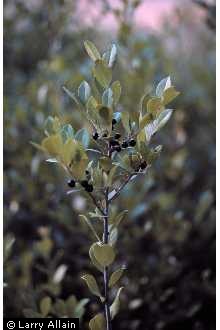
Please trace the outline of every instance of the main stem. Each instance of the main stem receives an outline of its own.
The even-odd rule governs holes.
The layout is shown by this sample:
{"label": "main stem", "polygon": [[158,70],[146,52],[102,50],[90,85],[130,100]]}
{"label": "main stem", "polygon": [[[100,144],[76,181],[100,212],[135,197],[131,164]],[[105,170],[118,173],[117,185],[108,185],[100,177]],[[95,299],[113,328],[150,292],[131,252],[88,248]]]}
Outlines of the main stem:
{"label": "main stem", "polygon": [[[106,328],[108,330],[112,330],[111,319],[110,313],[109,298],[109,272],[108,267],[104,267],[104,274],[103,272],[104,279],[104,283],[105,307]],[[108,188],[106,189],[105,198],[105,207],[104,226],[104,236],[103,238],[104,244],[108,244],[109,233],[108,228],[109,207],[108,192]]]}

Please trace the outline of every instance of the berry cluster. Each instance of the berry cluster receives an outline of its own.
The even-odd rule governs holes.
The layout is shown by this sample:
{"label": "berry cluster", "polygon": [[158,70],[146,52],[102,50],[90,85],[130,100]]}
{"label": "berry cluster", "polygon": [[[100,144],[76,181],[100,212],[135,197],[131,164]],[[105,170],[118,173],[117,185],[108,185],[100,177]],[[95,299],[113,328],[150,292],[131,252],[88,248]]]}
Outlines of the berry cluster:
{"label": "berry cluster", "polygon": [[[91,192],[93,191],[93,185],[88,182],[88,180],[83,180],[81,181],[80,182],[81,186],[86,190],[84,191]],[[76,185],[76,183],[74,179],[69,179],[67,183],[69,187],[74,188]],[[87,170],[86,172],[87,176],[89,173]]]}

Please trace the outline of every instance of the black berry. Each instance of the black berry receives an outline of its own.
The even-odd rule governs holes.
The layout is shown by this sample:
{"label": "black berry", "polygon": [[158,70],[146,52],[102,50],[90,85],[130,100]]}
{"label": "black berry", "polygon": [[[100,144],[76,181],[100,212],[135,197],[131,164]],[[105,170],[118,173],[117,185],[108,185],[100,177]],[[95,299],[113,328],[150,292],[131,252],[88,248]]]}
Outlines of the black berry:
{"label": "black berry", "polygon": [[112,125],[115,125],[117,123],[116,119],[112,119]]}
{"label": "black berry", "polygon": [[128,142],[126,141],[124,141],[121,146],[123,147],[121,148],[125,148],[124,149],[128,147]]}
{"label": "black berry", "polygon": [[116,133],[115,135],[115,139],[120,139],[121,135],[122,134]]}
{"label": "black berry", "polygon": [[143,170],[147,167],[147,163],[148,162],[144,161],[140,164],[140,168]]}
{"label": "black berry", "polygon": [[80,182],[82,187],[87,188],[88,186],[89,185],[87,180],[83,180]]}
{"label": "black berry", "polygon": [[133,139],[132,139],[129,141],[129,145],[132,147],[134,147],[136,145],[136,141]]}
{"label": "black berry", "polygon": [[68,180],[68,186],[72,188],[74,188],[76,183],[75,182],[72,178],[71,180]]}
{"label": "black berry", "polygon": [[110,144],[111,146],[115,146],[119,145],[119,142],[115,140],[110,140]]}
{"label": "black berry", "polygon": [[120,146],[116,146],[115,149],[118,153],[119,152],[121,151],[121,147]]}
{"label": "black berry", "polygon": [[86,191],[88,192],[92,192],[93,190],[93,185],[92,184],[88,184],[85,188]]}
{"label": "black berry", "polygon": [[99,136],[97,132],[96,131],[93,135],[93,139],[96,140],[100,137]]}

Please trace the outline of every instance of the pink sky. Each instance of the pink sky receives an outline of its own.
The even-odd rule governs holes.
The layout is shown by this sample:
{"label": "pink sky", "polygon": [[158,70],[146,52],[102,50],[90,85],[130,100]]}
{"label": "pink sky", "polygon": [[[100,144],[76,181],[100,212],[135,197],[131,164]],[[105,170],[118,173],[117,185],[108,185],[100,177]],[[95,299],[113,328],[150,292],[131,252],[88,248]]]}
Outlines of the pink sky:
{"label": "pink sky", "polygon": [[[159,29],[165,17],[170,15],[176,6],[176,5],[180,4],[180,0],[143,0],[141,5],[136,9],[134,18],[134,22],[137,28],[151,28],[155,30]],[[80,0],[79,10],[82,14],[83,20],[86,25],[91,26],[89,25],[99,24],[100,27],[107,29],[110,27],[113,31],[116,27],[116,23],[114,18],[112,14],[107,14],[100,22],[100,5],[94,5],[93,1],[87,0]],[[117,8],[121,1],[115,0],[107,0],[114,8]],[[188,0],[181,0],[181,3],[183,4]]]}

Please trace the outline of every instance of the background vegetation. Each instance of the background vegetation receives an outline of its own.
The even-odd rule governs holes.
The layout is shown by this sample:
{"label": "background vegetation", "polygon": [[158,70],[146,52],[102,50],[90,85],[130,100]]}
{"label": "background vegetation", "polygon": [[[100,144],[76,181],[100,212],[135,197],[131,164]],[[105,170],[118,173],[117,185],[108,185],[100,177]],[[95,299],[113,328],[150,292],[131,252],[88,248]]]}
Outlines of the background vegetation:
{"label": "background vegetation", "polygon": [[120,255],[118,260],[127,265],[127,276],[123,278],[125,289],[122,295],[122,310],[113,323],[115,329],[155,329],[176,330],[187,329],[200,330],[215,329],[215,30],[215,18],[214,7],[203,5],[204,15],[193,16],[198,5],[196,1],[183,6],[171,14],[158,33],[136,29],[132,21],[140,1],[131,1],[134,5],[128,8],[128,1],[121,1],[121,11],[115,10],[108,6],[106,1],[101,2],[100,19],[111,13],[115,18],[118,27],[114,36],[96,24],[88,28],[80,23],[80,18],[77,14],[77,2],[56,0],[35,1],[7,0],[4,10],[4,214],[5,259],[4,264],[5,285],[4,308],[6,317],[46,316],[50,307],[50,315],[80,317],[84,329],[93,312],[97,311],[98,305],[96,299],[90,296],[80,276],[84,270],[93,270],[88,257],[88,248],[91,242],[87,229],[80,222],[78,215],[87,209],[86,201],[79,195],[66,195],[67,187],[64,173],[42,161],[42,156],[30,145],[29,141],[40,141],[43,122],[48,115],[58,115],[69,119],[76,129],[86,124],[74,104],[62,91],[61,87],[64,83],[70,89],[76,88],[81,80],[87,78],[90,64],[83,49],[83,39],[91,39],[103,50],[112,40],[119,45],[120,58],[115,71],[122,84],[123,90],[120,106],[135,112],[138,106],[137,102],[145,89],[153,86],[169,73],[181,93],[176,102],[177,110],[169,124],[155,139],[155,144],[161,142],[165,147],[159,160],[145,180],[130,185],[118,202],[121,208],[130,210],[120,233],[119,247]]}

